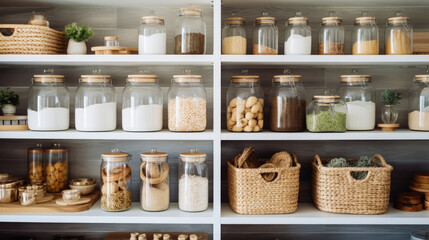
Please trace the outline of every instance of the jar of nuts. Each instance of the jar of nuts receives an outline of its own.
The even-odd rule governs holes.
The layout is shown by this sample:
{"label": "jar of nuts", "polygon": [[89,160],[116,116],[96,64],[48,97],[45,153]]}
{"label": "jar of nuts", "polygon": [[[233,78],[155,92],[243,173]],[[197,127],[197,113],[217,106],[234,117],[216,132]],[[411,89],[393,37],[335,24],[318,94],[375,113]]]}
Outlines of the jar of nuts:
{"label": "jar of nuts", "polygon": [[227,92],[227,130],[235,132],[257,132],[262,131],[264,123],[264,94],[259,82],[259,76],[251,75],[240,75],[238,76],[232,76],[232,80]]}
{"label": "jar of nuts", "polygon": [[58,193],[65,189],[67,185],[68,181],[68,152],[67,148],[63,147],[58,143],[54,143],[53,147],[47,148],[44,150],[46,158],[45,168],[46,180],[46,187],[48,192],[54,193]]}
{"label": "jar of nuts", "polygon": [[28,176],[29,183],[33,184],[40,183],[44,183],[45,181],[44,166],[43,149],[41,144],[36,144],[36,146],[32,148],[29,148],[27,154]]}

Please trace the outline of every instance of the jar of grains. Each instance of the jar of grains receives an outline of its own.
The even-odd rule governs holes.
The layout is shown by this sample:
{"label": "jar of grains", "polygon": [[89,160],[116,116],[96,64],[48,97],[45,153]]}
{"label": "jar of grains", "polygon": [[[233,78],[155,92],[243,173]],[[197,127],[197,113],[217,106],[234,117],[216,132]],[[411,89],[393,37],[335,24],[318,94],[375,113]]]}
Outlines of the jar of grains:
{"label": "jar of grains", "polygon": [[319,34],[319,55],[344,55],[344,44],[345,30],[342,24],[342,18],[335,16],[335,12],[330,12],[330,16],[322,18],[321,27]]}
{"label": "jar of grains", "polygon": [[178,17],[175,23],[175,54],[205,54],[206,36],[206,27],[205,23],[202,18],[202,10],[197,8],[181,8],[178,13]]}
{"label": "jar of grains", "polygon": [[[352,35],[352,43],[353,41],[352,54],[355,55],[379,55],[379,29],[376,23],[376,18],[369,16],[362,16],[356,18],[354,27]],[[367,15],[364,12],[363,15]]]}
{"label": "jar of grains", "polygon": [[121,211],[128,210],[131,206],[132,201],[131,194],[131,168],[129,164],[132,155],[124,152],[120,152],[116,149],[114,149],[110,152],[104,153],[101,156],[102,160],[101,169],[101,206],[103,210],[110,211]]}
{"label": "jar of grains", "polygon": [[205,211],[208,207],[209,184],[208,175],[208,168],[206,162],[206,154],[204,153],[197,152],[196,149],[191,149],[191,152],[180,153],[179,180],[179,184],[178,188],[179,194],[179,206],[180,210],[185,211],[192,212]]}
{"label": "jar of grains", "polygon": [[295,17],[289,18],[286,24],[285,38],[284,47],[284,55],[311,55],[311,44],[312,46],[311,29],[308,23],[308,18],[300,15],[302,13],[297,13]]}
{"label": "jar of grains", "polygon": [[161,89],[158,84],[158,80],[156,75],[137,74],[139,75],[128,75],[127,82],[123,92],[122,111],[122,128],[126,131],[158,131],[162,129],[163,117],[163,94]]}
{"label": "jar of grains", "polygon": [[28,179],[30,184],[44,183],[45,181],[45,171],[44,158],[43,149],[41,144],[36,144],[36,146],[28,149],[27,154],[28,175]]}
{"label": "jar of grains", "polygon": [[261,16],[256,18],[255,23],[255,27],[253,33],[253,55],[278,55],[278,29],[276,25],[276,18],[269,16],[267,12],[263,12]]}
{"label": "jar of grains", "polygon": [[283,131],[287,132],[304,131],[305,129],[306,101],[306,95],[305,90],[301,82],[301,75],[276,75],[273,79],[273,83],[269,94],[271,125],[271,131]]}
{"label": "jar of grains", "polygon": [[64,82],[64,75],[42,74],[40,75],[34,75],[32,79],[32,84],[28,92],[28,103],[27,107],[28,121],[29,130],[51,131],[60,130],[67,130],[69,127],[69,115],[70,99],[69,92]]}
{"label": "jar of grains", "polygon": [[169,195],[169,166],[167,162],[168,154],[163,152],[157,152],[157,149],[153,148],[151,152],[147,152],[141,153],[141,162],[140,169],[141,187],[140,194],[141,206],[143,210],[150,211],[163,211],[168,209],[170,200]]}
{"label": "jar of grains", "polygon": [[247,43],[246,35],[246,31],[244,27],[245,22],[243,17],[239,17],[233,14],[233,16],[228,18],[226,21],[225,27],[223,28],[222,33],[223,40],[222,41],[222,54],[239,55],[246,55]]}
{"label": "jar of grains", "polygon": [[139,40],[138,49],[140,55],[155,54],[159,55],[166,54],[166,29],[164,25],[164,18],[156,16],[143,16],[142,19],[142,23],[139,29]]}
{"label": "jar of grains", "polygon": [[77,131],[111,131],[116,129],[116,93],[112,83],[110,75],[97,75],[82,75],[80,79],[80,83],[76,91],[75,104],[75,126]]}
{"label": "jar of grains", "polygon": [[389,18],[387,24],[385,32],[385,55],[411,55],[413,52],[413,27],[409,24],[410,18],[405,16],[400,16],[400,13],[397,13],[397,16]]}
{"label": "jar of grains", "polygon": [[59,193],[67,187],[68,179],[68,152],[67,148],[63,147],[58,143],[54,143],[52,147],[44,149],[45,159],[45,165],[46,185],[47,191],[53,193]]}
{"label": "jar of grains", "polygon": [[168,92],[168,127],[170,131],[181,131],[185,132],[200,131],[204,131],[207,123],[207,105],[206,100],[207,96],[206,91],[202,82],[201,75],[173,75],[171,86]]}
{"label": "jar of grains", "polygon": [[313,132],[342,132],[346,131],[346,124],[347,108],[345,104],[341,99],[340,96],[332,95],[324,94],[326,95],[315,95],[312,101],[307,108],[306,123],[308,131]]}
{"label": "jar of grains", "polygon": [[422,75],[416,75],[414,79],[414,83],[412,88],[410,89],[409,96],[409,111],[408,120],[409,128],[412,130],[429,131],[429,74],[424,74]]}
{"label": "jar of grains", "polygon": [[347,106],[347,110],[346,125],[347,130],[373,130],[375,126],[375,115],[376,111],[375,96],[375,92],[371,84],[371,75],[341,75],[341,81],[340,85],[338,89],[338,93]]}
{"label": "jar of grains", "polygon": [[227,130],[235,132],[257,132],[262,131],[264,122],[264,95],[263,90],[259,83],[259,76],[251,75],[240,75],[236,76],[232,76],[232,80],[227,92]]}

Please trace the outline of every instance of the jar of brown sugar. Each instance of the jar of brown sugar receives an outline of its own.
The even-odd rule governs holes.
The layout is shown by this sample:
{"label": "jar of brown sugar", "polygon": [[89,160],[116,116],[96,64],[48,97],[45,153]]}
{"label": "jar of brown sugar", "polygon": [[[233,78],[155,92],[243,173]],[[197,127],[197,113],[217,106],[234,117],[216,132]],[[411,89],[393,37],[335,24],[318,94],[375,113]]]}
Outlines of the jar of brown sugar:
{"label": "jar of brown sugar", "polygon": [[226,20],[226,24],[222,31],[222,54],[237,55],[245,55],[247,46],[246,31],[244,28],[244,18],[234,15]]}
{"label": "jar of brown sugar", "polygon": [[253,32],[253,55],[278,55],[278,29],[276,25],[276,18],[268,15],[269,14],[263,11],[262,16],[256,18],[254,31]]}
{"label": "jar of brown sugar", "polygon": [[205,54],[206,36],[206,27],[205,23],[202,18],[202,10],[197,8],[181,8],[178,13],[178,17],[175,23],[175,54]]}
{"label": "jar of brown sugar", "polygon": [[353,55],[379,55],[379,29],[376,23],[376,18],[369,16],[363,16],[356,18],[355,25],[352,36],[353,45],[352,50]]}
{"label": "jar of brown sugar", "polygon": [[330,16],[322,18],[321,27],[319,34],[319,55],[344,55],[344,42],[345,30],[342,24],[342,18],[335,16],[335,12],[330,12]]}
{"label": "jar of brown sugar", "polygon": [[[413,29],[409,22],[410,18],[403,16],[396,16],[388,19],[387,26],[385,32],[385,51],[386,55],[409,55],[413,53]],[[399,15],[399,13],[396,14]]]}

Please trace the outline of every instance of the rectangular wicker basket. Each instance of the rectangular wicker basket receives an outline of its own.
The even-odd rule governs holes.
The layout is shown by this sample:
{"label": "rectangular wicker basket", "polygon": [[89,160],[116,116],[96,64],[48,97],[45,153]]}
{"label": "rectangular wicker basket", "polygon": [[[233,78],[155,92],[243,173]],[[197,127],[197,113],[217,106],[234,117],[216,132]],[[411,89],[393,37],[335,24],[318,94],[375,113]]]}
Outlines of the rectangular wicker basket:
{"label": "rectangular wicker basket", "polygon": [[[293,158],[293,166],[281,168],[237,168],[228,161],[228,192],[230,205],[233,211],[239,214],[281,214],[292,213],[296,211],[298,205],[300,165],[295,156],[291,154]],[[268,182],[260,175],[264,173],[273,173],[277,173],[277,177],[272,182]]]}
{"label": "rectangular wicker basket", "polygon": [[[312,193],[315,206],[322,211],[338,213],[361,214],[382,214],[386,212],[389,204],[389,200],[391,183],[391,172],[394,168],[387,163],[381,155],[376,154],[372,157],[372,161],[379,167],[326,167],[322,164],[327,162],[331,159],[325,159],[321,160],[317,154],[312,163]],[[351,172],[368,172],[366,178],[361,180],[357,180],[351,176]],[[356,161],[359,159],[346,159],[349,161]]]}
{"label": "rectangular wicker basket", "polygon": [[45,26],[18,24],[0,24],[0,54],[65,54],[66,52],[67,43],[64,32],[57,31]]}

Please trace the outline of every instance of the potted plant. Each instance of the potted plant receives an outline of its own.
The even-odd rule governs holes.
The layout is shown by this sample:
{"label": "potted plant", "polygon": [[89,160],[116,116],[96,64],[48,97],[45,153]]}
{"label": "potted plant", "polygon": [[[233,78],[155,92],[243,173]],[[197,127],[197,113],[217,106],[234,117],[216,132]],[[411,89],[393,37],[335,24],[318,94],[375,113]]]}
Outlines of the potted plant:
{"label": "potted plant", "polygon": [[15,115],[16,111],[16,107],[19,103],[19,96],[14,92],[10,90],[10,87],[9,87],[5,90],[0,90],[0,105],[2,108],[3,114],[6,116],[11,116]]}
{"label": "potted plant", "polygon": [[385,104],[384,108],[382,109],[381,116],[382,120],[384,124],[395,124],[398,118],[398,113],[395,107],[395,105],[399,104],[399,102],[401,99],[401,93],[395,92],[393,92],[388,89],[386,89],[382,94],[382,103]]}
{"label": "potted plant", "polygon": [[84,25],[78,26],[76,22],[75,22],[65,26],[65,36],[68,40],[69,39],[67,51],[67,54],[86,54],[87,50],[85,42],[89,40],[94,34],[94,31],[92,27],[87,27]]}

